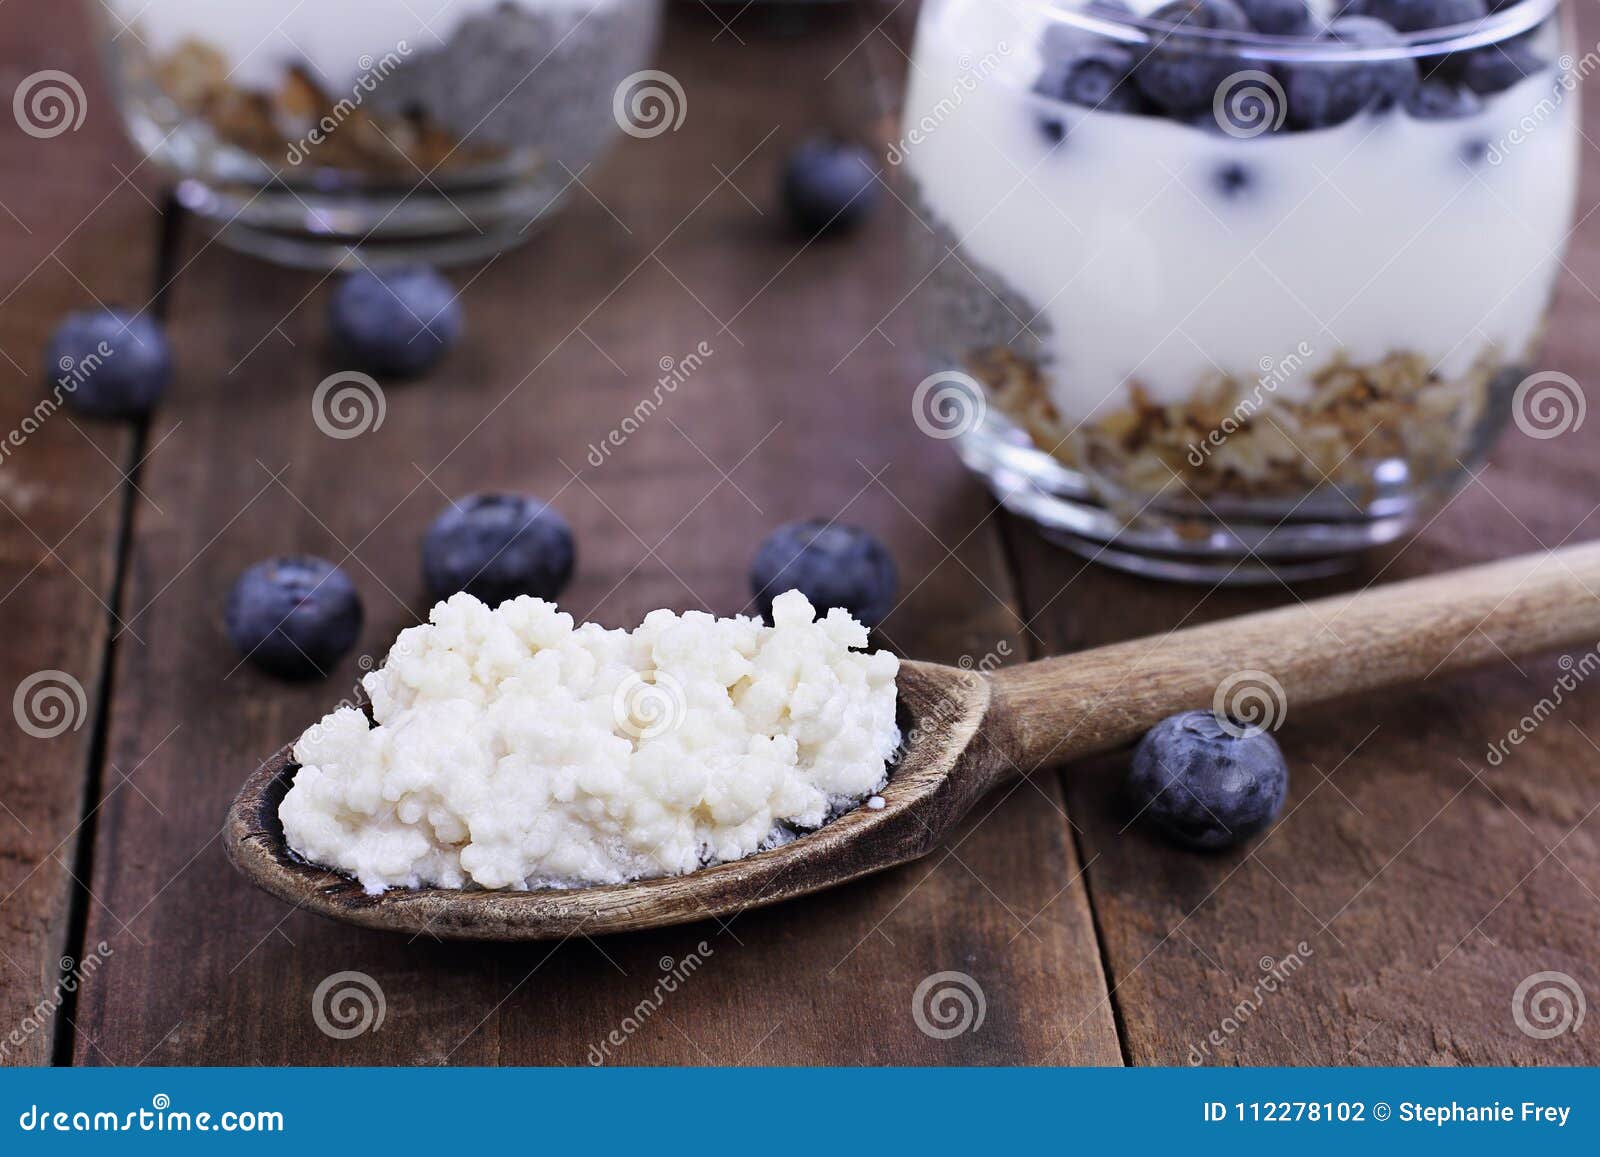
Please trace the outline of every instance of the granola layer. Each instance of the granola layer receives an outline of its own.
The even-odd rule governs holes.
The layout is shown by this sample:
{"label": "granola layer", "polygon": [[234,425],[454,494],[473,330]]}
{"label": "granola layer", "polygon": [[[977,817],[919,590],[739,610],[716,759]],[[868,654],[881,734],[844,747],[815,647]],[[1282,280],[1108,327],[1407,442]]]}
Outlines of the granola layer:
{"label": "granola layer", "polygon": [[1063,421],[1050,398],[1046,377],[1037,364],[1003,346],[970,353],[966,367],[986,388],[993,404],[1029,433],[1037,445],[1065,464],[1134,493],[1150,494],[1179,485],[1201,498],[1281,496],[1302,493],[1330,483],[1359,489],[1371,485],[1376,462],[1402,460],[1418,482],[1445,475],[1476,456],[1491,435],[1497,404],[1524,374],[1521,368],[1485,354],[1466,377],[1446,381],[1431,372],[1429,360],[1415,353],[1397,353],[1374,365],[1356,366],[1340,355],[1310,374],[1310,391],[1303,397],[1289,400],[1264,384],[1221,378],[1204,384],[1182,405],[1154,405],[1136,383],[1130,386],[1127,404],[1104,408],[1077,426]]}

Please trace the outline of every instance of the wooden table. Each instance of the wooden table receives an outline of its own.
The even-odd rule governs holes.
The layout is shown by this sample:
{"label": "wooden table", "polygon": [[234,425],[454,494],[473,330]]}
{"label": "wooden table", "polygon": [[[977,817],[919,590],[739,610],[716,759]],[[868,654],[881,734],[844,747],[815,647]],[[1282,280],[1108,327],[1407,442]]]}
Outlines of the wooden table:
{"label": "wooden table", "polygon": [[[335,365],[323,347],[323,279],[235,257],[171,212],[121,137],[77,25],[45,0],[12,0],[0,9],[4,91],[40,67],[82,77],[90,110],[82,130],[41,141],[0,123],[0,428],[14,428],[37,399],[42,341],[68,307],[159,299],[182,364],[170,401],[144,429],[55,416],[0,466],[0,693],[42,669],[67,673],[86,693],[77,728],[35,739],[0,711],[0,1037],[9,1063],[585,1064],[611,1031],[627,1028],[609,1060],[631,1064],[737,1063],[1550,1063],[1600,1061],[1600,1026],[1537,1041],[1515,1027],[1512,993],[1528,975],[1556,970],[1600,998],[1600,693],[1586,686],[1496,768],[1484,756],[1561,674],[1555,655],[1292,718],[1280,735],[1295,773],[1285,818],[1251,849],[1215,856],[1183,854],[1128,822],[1115,790],[1121,759],[1036,776],[992,804],[927,861],[809,901],[646,935],[529,946],[461,946],[361,932],[298,913],[252,889],[227,867],[216,837],[230,796],[256,762],[350,691],[362,670],[353,655],[325,685],[285,687],[237,665],[219,625],[223,593],[241,568],[269,552],[310,551],[343,562],[366,598],[366,656],[423,612],[417,536],[450,496],[495,486],[551,497],[576,525],[582,557],[567,609],[621,625],[662,604],[731,614],[746,606],[745,563],[764,532],[786,518],[835,513],[883,533],[902,563],[906,599],[885,627],[893,646],[919,658],[1018,661],[1598,534],[1600,421],[1550,442],[1515,435],[1417,542],[1334,584],[1239,591],[1156,585],[1083,564],[998,512],[948,449],[914,430],[907,402],[921,371],[902,300],[901,214],[890,204],[856,239],[801,247],[776,226],[772,184],[787,147],[827,124],[892,124],[908,10],[866,5],[799,40],[773,37],[748,13],[677,10],[662,62],[688,89],[689,116],[677,134],[626,145],[590,173],[560,223],[525,248],[461,276],[471,338],[428,380],[390,387],[383,427],[348,442],[326,438],[312,422],[310,391]],[[1600,355],[1587,339],[1600,315],[1600,161],[1585,147],[1586,189],[1546,359],[1587,385],[1600,379]],[[318,983],[341,970],[369,974],[386,997],[382,1029],[342,1041],[319,1031],[311,1010]],[[984,994],[982,1027],[944,1040],[919,1030],[911,1008],[917,985],[937,972],[963,972]],[[714,355],[600,468],[587,449],[628,414],[660,370],[705,340]],[[662,973],[695,952],[704,965],[659,1007],[644,1007]],[[1279,991],[1244,1011],[1268,960],[1301,962]],[[93,956],[95,973],[54,1008],[62,968]],[[1584,5],[1585,45],[1600,37],[1594,6]]]}

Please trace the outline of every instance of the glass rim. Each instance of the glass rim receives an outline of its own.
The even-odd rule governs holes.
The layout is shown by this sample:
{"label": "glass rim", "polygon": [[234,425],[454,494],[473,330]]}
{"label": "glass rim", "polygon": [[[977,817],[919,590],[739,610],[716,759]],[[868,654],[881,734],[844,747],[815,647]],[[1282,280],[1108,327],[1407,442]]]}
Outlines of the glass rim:
{"label": "glass rim", "polygon": [[1439,55],[1495,45],[1539,27],[1561,6],[1564,0],[1519,0],[1476,21],[1410,33],[1396,33],[1397,43],[1385,45],[1359,45],[1308,36],[1287,36],[1190,28],[1140,17],[1068,6],[1070,0],[1046,0],[1047,18],[1055,24],[1079,29],[1126,45],[1153,49],[1170,40],[1178,40],[1187,48],[1217,55],[1232,55],[1255,60],[1293,62],[1379,62]]}

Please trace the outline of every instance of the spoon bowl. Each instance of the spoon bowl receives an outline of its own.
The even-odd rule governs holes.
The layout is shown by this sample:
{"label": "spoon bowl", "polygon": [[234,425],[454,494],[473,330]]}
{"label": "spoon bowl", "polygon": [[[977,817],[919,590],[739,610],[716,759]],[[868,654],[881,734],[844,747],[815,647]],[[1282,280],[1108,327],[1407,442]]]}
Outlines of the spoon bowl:
{"label": "spoon bowl", "polygon": [[[233,864],[262,888],[295,906],[358,925],[450,939],[543,940],[647,928],[724,915],[814,892],[925,855],[966,812],[995,768],[969,747],[987,706],[991,687],[980,674],[932,664],[904,662],[897,680],[899,723],[905,739],[878,809],[858,806],[815,831],[767,851],[684,875],[587,888],[503,891],[426,888],[369,894],[353,879],[299,858],[287,845],[277,811],[297,769],[289,743],[258,768],[235,799],[228,816],[225,847]],[[973,759],[985,766],[956,767]]]}
{"label": "spoon bowl", "polygon": [[721,916],[811,893],[919,858],[934,849],[986,793],[1026,773],[1125,745],[1172,712],[1205,707],[1230,715],[1237,706],[1257,712],[1242,721],[1276,729],[1286,714],[1344,695],[1425,680],[1443,674],[1600,637],[1600,544],[1586,544],[1312,602],[986,673],[906,660],[897,679],[899,724],[905,739],[878,808],[859,806],[811,833],[764,852],[681,875],[599,887],[526,891],[427,888],[368,894],[352,878],[305,862],[287,847],[277,811],[297,769],[289,743],[255,770],[234,800],[224,829],[225,848],[232,863],[257,885],[294,906],[357,925],[452,940],[546,940],[650,928]]}

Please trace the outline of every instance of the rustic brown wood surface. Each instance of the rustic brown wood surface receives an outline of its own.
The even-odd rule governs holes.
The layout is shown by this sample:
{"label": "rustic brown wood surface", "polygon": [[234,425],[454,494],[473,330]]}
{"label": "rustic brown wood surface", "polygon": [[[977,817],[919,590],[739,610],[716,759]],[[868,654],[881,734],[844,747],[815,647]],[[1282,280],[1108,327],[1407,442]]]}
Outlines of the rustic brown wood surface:
{"label": "rustic brown wood surface", "polygon": [[[0,497],[31,486],[41,506],[0,517],[7,645],[2,693],[43,667],[79,674],[89,703],[85,727],[46,742],[8,731],[0,762],[0,814],[3,1031],[51,992],[63,956],[105,942],[113,953],[58,1018],[7,1061],[86,1063],[1185,1063],[1195,1051],[1211,1063],[1564,1062],[1600,1059],[1592,1030],[1539,1042],[1515,1028],[1511,993],[1531,973],[1556,969],[1600,994],[1593,948],[1600,930],[1600,702],[1584,688],[1494,768],[1485,754],[1562,673],[1553,656],[1291,715],[1280,736],[1297,774],[1284,821],[1252,848],[1208,858],[1169,849],[1129,821],[1114,789],[1120,756],[1026,780],[984,805],[928,859],[818,897],[680,928],[546,945],[451,945],[334,925],[256,891],[226,865],[219,842],[228,800],[258,762],[352,688],[365,667],[352,656],[323,684],[288,688],[240,666],[220,631],[220,601],[237,571],[268,552],[310,550],[344,563],[365,597],[367,662],[423,610],[416,539],[448,497],[481,488],[524,488],[554,500],[578,529],[580,574],[564,600],[576,615],[627,625],[660,604],[733,613],[746,607],[745,562],[764,532],[784,518],[836,513],[884,533],[900,558],[907,596],[883,634],[903,654],[950,663],[1017,662],[1600,534],[1593,426],[1545,443],[1516,436],[1421,540],[1337,583],[1246,592],[1163,586],[1083,565],[999,515],[948,450],[915,432],[907,399],[921,373],[902,300],[901,217],[893,203],[852,241],[800,246],[776,225],[771,187],[786,147],[828,122],[877,120],[905,65],[874,6],[790,41],[686,7],[671,22],[662,64],[685,82],[691,113],[677,134],[627,143],[585,179],[565,217],[526,248],[459,277],[471,335],[435,374],[387,387],[385,423],[354,440],[328,439],[312,420],[311,390],[340,366],[324,347],[322,279],[235,257],[185,228],[166,306],[183,369],[171,399],[144,432],[52,422],[0,468]],[[7,428],[36,401],[38,351],[55,316],[91,294],[150,300],[161,217],[129,187],[91,214],[131,164],[96,87],[87,125],[55,140],[0,136],[1,198],[27,228],[0,213],[9,297],[0,307]],[[1587,218],[1574,238],[1546,360],[1584,381],[1600,367],[1585,344],[1600,305],[1600,224]],[[39,67],[93,74],[82,47],[63,49],[40,0],[0,5],[5,91]],[[349,1040],[328,1036],[312,1014],[318,984],[344,970],[369,974],[386,997],[383,1027]],[[913,993],[935,972],[965,972],[985,994],[982,1028],[942,1040],[917,1028]],[[641,428],[595,466],[589,454],[654,385],[662,358],[681,359],[704,340],[714,352]],[[1299,961],[1279,993],[1241,1017],[1265,957]],[[693,960],[693,976],[653,1009],[658,981]],[[93,510],[48,566],[43,548]],[[1586,149],[1585,215],[1600,173]],[[115,470],[148,451],[133,488]],[[65,240],[61,262],[21,276]]]}
{"label": "rustic brown wood surface", "polygon": [[[93,751],[116,580],[118,544],[132,494],[124,475],[135,462],[137,443],[128,430],[35,408],[53,402],[42,385],[44,337],[64,312],[102,302],[143,305],[150,297],[159,220],[142,193],[123,179],[138,166],[95,71],[95,58],[74,5],[53,20],[39,19],[43,4],[0,14],[0,87],[7,95],[8,115],[0,117],[0,440],[0,620],[6,629],[0,656],[0,836],[0,1062],[48,1063],[60,1023],[62,957],[77,954],[81,930],[70,927],[74,893],[82,904],[80,842],[93,829],[92,798],[124,790],[121,771],[105,769]],[[86,116],[79,131],[50,138],[30,137],[9,112],[11,95],[30,74],[49,67],[84,78]],[[25,686],[23,711],[12,709],[15,696]]]}

